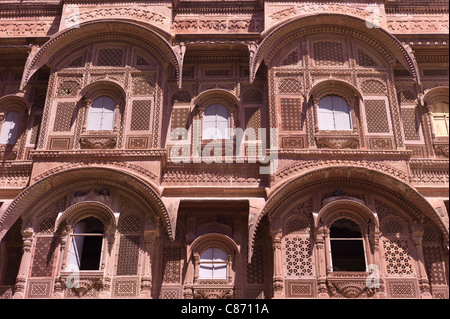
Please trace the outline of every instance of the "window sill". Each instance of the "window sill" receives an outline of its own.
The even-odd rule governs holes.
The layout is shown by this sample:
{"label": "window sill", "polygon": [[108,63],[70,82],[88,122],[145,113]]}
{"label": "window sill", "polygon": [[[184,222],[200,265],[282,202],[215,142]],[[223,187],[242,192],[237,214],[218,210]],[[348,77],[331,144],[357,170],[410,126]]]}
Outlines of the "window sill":
{"label": "window sill", "polygon": [[85,134],[81,135],[80,140],[80,145],[82,149],[111,149],[116,147],[117,141],[117,134],[111,133],[107,134],[100,134],[102,135],[94,134]]}

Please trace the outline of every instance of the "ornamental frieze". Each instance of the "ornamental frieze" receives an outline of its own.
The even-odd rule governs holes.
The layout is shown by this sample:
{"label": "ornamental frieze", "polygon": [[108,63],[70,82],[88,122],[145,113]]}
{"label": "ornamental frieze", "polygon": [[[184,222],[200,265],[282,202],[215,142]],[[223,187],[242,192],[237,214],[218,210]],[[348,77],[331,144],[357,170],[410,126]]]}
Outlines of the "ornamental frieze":
{"label": "ornamental frieze", "polygon": [[264,19],[259,16],[254,16],[243,18],[241,17],[237,18],[233,17],[227,18],[216,18],[204,19],[195,17],[181,18],[174,20],[172,28],[179,33],[190,33],[195,32],[208,33],[233,32],[231,33],[250,32],[262,32],[264,29]]}
{"label": "ornamental frieze", "polygon": [[142,21],[152,24],[165,29],[168,29],[170,19],[166,16],[154,11],[137,8],[114,8],[98,9],[82,12],[78,12],[80,11],[74,6],[72,11],[68,8],[71,14],[66,17],[62,23],[62,29],[70,27],[77,27],[78,24],[89,21],[112,18],[116,19],[121,18],[125,18]]}

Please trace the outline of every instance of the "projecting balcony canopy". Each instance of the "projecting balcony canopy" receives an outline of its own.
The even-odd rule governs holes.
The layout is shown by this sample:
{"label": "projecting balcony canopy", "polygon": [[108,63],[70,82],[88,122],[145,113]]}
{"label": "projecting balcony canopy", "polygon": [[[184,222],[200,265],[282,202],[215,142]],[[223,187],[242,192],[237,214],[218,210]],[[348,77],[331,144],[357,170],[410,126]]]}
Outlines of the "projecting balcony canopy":
{"label": "projecting balcony canopy", "polygon": [[75,27],[65,29],[55,34],[44,44],[40,48],[35,47],[30,54],[21,83],[20,89],[23,90],[35,72],[45,65],[52,67],[61,58],[80,47],[89,43],[103,40],[112,41],[127,41],[143,48],[154,55],[162,65],[167,64],[172,64],[175,69],[179,86],[181,83],[181,75],[183,55],[181,48],[170,44],[167,33],[153,26],[140,24],[130,20],[105,19],[97,21],[89,21],[81,23]]}
{"label": "projecting balcony canopy", "polygon": [[270,66],[273,59],[275,59],[284,48],[292,41],[306,35],[337,33],[350,36],[363,42],[374,49],[386,59],[389,64],[393,65],[398,61],[410,73],[412,78],[420,85],[420,79],[417,64],[409,49],[402,44],[396,37],[382,27],[378,26],[368,27],[366,21],[358,17],[343,14],[329,13],[310,14],[291,17],[266,30],[262,34],[263,40],[252,51],[250,59],[250,83],[254,80],[259,67],[264,62]]}

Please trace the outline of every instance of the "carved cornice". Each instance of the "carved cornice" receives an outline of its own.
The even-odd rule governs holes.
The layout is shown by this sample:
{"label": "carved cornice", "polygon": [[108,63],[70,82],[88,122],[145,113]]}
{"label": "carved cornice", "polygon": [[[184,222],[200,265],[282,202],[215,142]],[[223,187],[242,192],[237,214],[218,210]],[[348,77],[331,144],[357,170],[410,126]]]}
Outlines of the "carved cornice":
{"label": "carved cornice", "polygon": [[166,149],[140,150],[109,150],[103,149],[101,150],[82,150],[60,151],[61,150],[53,151],[31,151],[30,155],[33,160],[48,160],[73,159],[73,160],[82,158],[83,159],[93,159],[106,158],[112,160],[115,158],[119,158],[123,160],[126,158],[134,159],[139,158],[161,158],[166,156]]}

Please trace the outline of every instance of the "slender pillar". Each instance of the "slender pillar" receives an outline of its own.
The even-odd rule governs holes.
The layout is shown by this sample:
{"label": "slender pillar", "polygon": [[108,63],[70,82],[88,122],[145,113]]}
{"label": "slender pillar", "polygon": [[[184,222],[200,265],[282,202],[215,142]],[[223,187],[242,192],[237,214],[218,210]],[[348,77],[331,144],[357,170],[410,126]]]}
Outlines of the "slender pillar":
{"label": "slender pillar", "polygon": [[422,298],[427,299],[432,298],[430,291],[430,286],[428,277],[426,272],[423,251],[423,247],[422,242],[424,231],[422,224],[420,222],[414,221],[411,227],[412,232],[411,235],[415,248],[417,255],[417,267],[419,282],[420,293]]}
{"label": "slender pillar", "polygon": [[15,290],[14,294],[12,298],[15,299],[21,299],[25,298],[26,279],[27,279],[30,267],[31,261],[31,252],[34,232],[32,228],[28,227],[22,231],[23,241],[23,246],[22,250],[23,252],[20,266],[18,274],[16,278]]}
{"label": "slender pillar", "polygon": [[325,243],[325,239],[324,226],[318,228],[316,233],[315,244],[317,256],[316,262],[318,263],[316,268],[317,272],[318,296],[320,298],[329,298],[327,290],[326,279],[327,273],[326,264],[327,266],[326,260]]}
{"label": "slender pillar", "polygon": [[276,230],[272,230],[272,239],[273,257],[274,261],[273,272],[273,293],[275,299],[280,298],[284,298],[284,292],[283,269],[283,262],[281,249],[282,247],[281,243],[282,241],[282,237],[281,228]]}

